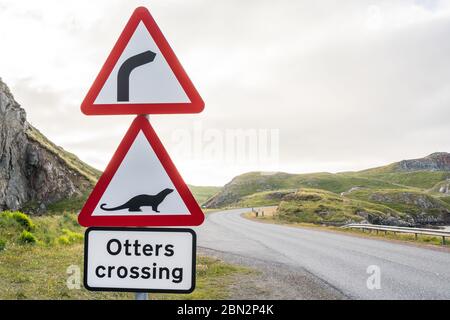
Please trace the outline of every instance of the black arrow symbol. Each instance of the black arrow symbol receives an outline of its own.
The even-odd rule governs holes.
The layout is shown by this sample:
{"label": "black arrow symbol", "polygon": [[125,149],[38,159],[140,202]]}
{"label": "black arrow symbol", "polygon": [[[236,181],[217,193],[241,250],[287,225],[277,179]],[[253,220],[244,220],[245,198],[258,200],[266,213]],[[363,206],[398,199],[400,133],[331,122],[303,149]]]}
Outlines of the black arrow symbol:
{"label": "black arrow symbol", "polygon": [[124,101],[129,102],[129,80],[131,72],[136,68],[145,64],[149,63],[153,61],[156,55],[157,54],[149,50],[131,57],[124,61],[120,68],[118,72],[117,81],[117,101]]}

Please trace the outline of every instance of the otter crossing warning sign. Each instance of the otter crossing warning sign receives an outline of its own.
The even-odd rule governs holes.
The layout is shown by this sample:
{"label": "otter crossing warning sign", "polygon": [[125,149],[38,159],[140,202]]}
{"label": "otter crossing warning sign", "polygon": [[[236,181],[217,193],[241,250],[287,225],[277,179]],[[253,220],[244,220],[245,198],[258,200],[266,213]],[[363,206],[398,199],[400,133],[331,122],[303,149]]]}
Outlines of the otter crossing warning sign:
{"label": "otter crossing warning sign", "polygon": [[149,122],[143,115],[136,117],[81,211],[78,218],[80,224],[84,226],[178,226],[199,225],[204,221],[204,216],[193,196],[184,182]]}
{"label": "otter crossing warning sign", "polygon": [[152,226],[198,226],[204,221],[204,215],[149,122],[146,114],[194,113],[203,111],[204,103],[155,22],[146,8],[139,7],[134,12],[82,104],[81,109],[86,115],[131,114],[137,115],[114,155],[79,214],[78,220],[81,225],[88,227],[85,234],[84,285],[88,290],[101,291],[165,292],[189,293],[195,289],[196,233],[191,229],[141,228]]}

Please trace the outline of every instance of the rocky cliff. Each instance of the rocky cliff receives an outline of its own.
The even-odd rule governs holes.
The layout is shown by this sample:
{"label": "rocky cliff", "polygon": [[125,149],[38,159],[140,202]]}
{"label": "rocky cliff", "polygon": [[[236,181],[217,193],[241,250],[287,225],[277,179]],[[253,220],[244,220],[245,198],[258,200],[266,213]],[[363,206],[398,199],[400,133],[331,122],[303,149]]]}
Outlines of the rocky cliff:
{"label": "rocky cliff", "polygon": [[396,169],[399,171],[450,171],[450,153],[444,152],[437,152],[427,156],[423,158],[416,159],[406,160],[401,161],[396,164]]}
{"label": "rocky cliff", "polygon": [[16,102],[8,87],[0,80],[0,211],[8,209],[17,210],[26,206],[34,208],[34,212],[43,212],[48,204],[67,198],[81,196],[90,189],[98,176],[99,172],[85,164],[73,155],[65,151],[51,142],[36,129],[27,122],[25,110]]}

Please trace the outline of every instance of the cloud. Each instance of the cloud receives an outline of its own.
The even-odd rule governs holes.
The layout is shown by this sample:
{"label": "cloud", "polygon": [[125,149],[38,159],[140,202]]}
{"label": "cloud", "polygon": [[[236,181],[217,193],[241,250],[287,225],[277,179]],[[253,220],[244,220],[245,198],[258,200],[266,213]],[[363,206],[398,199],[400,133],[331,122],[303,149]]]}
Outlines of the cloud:
{"label": "cloud", "polygon": [[[450,108],[449,42],[450,6],[446,1],[373,1],[317,1],[311,2],[289,1],[179,1],[171,0],[146,3],[193,81],[206,102],[205,112],[198,115],[151,116],[158,133],[188,182],[200,184],[223,184],[234,175],[249,170],[280,170],[298,172],[360,169],[406,158],[421,157],[433,151],[450,151]],[[30,121],[57,143],[94,165],[103,169],[133,117],[86,117],[79,112],[79,105],[134,8],[142,3],[135,1],[10,1],[0,0],[0,37],[3,43],[0,64],[0,72],[26,110]],[[187,159],[176,152],[178,145],[173,139],[174,129],[181,129],[193,133],[198,120],[205,130],[217,130],[223,133],[228,129],[271,129],[280,130],[279,161],[272,165],[228,163],[194,154]]]}

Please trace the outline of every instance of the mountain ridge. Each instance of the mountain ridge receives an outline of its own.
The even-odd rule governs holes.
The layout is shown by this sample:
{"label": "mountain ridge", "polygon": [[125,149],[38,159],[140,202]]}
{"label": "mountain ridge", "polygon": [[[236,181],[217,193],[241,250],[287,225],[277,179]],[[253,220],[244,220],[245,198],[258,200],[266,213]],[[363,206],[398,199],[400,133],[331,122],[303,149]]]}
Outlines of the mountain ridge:
{"label": "mountain ridge", "polygon": [[450,153],[446,152],[435,152],[433,153],[421,158],[411,159],[406,159],[383,166],[361,170],[355,172],[382,172],[386,173],[399,172],[406,172],[429,171],[450,171]]}

